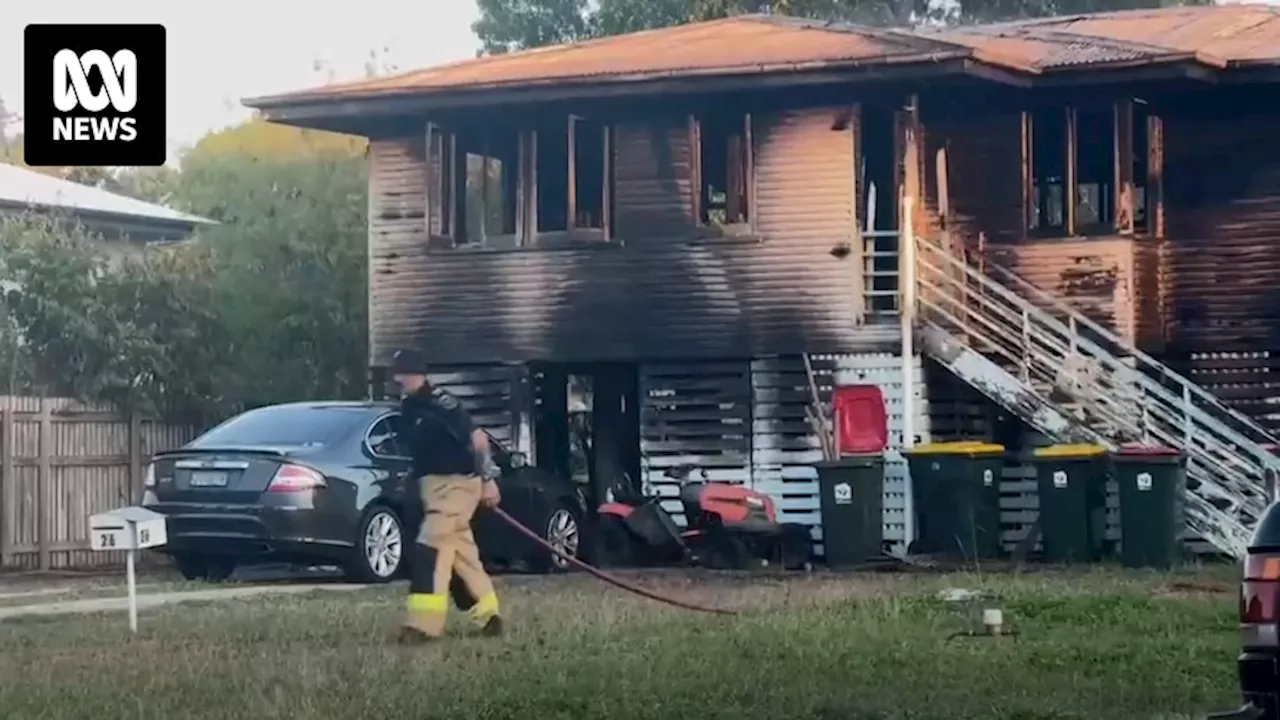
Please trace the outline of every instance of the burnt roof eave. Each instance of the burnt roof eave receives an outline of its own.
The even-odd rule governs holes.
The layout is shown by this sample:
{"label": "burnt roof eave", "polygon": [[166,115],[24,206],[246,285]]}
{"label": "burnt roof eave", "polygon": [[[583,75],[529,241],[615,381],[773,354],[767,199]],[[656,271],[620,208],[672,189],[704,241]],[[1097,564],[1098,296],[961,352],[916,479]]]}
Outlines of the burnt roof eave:
{"label": "burnt roof eave", "polygon": [[546,82],[533,85],[496,85],[434,91],[412,91],[364,95],[345,94],[326,97],[281,96],[244,99],[244,104],[261,112],[268,120],[284,123],[328,118],[395,115],[413,115],[434,110],[516,103],[651,95],[656,96],[683,92],[744,90],[783,86],[837,84],[915,79],[974,73],[968,51],[915,56],[912,60],[869,63],[865,61],[783,72],[746,72],[715,74],[643,76],[621,80],[617,78]]}
{"label": "burnt roof eave", "polygon": [[1067,85],[1110,84],[1150,81],[1187,79],[1210,83],[1216,83],[1222,75],[1223,69],[1212,64],[1208,64],[1190,54],[1180,54],[1159,58],[1150,58],[1084,66],[1068,66],[1046,69],[1037,76],[1036,86],[1055,87]]}

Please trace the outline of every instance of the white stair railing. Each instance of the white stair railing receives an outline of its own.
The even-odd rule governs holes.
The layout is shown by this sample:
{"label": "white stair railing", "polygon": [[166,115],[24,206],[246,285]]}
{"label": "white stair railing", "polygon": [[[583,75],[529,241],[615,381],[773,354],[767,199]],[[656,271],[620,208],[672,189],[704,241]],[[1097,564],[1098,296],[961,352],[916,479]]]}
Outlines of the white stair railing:
{"label": "white stair railing", "polygon": [[922,321],[950,334],[1001,365],[1039,396],[1051,395],[1100,443],[1113,448],[1132,441],[1180,448],[1187,455],[1189,483],[1188,528],[1229,555],[1242,557],[1254,524],[1274,495],[1276,471],[1280,464],[1270,448],[1279,441],[1258,424],[1093,321],[1005,268],[993,266],[980,270],[950,249],[923,236],[917,239],[916,272],[918,313]]}

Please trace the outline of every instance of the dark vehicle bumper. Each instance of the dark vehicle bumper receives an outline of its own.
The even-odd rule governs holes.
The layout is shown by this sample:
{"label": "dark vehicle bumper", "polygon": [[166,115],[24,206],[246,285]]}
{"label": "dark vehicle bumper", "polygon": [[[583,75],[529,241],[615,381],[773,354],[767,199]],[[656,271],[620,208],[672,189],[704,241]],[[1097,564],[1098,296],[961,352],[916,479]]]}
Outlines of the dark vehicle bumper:
{"label": "dark vehicle bumper", "polygon": [[255,505],[223,505],[159,502],[145,506],[166,516],[167,544],[157,550],[166,553],[192,553],[226,555],[249,558],[307,558],[320,559],[337,558],[354,546],[350,543],[323,538],[320,531],[326,524],[316,511],[309,508],[284,508]]}
{"label": "dark vehicle bumper", "polygon": [[1231,713],[1216,713],[1208,717],[1221,719],[1230,718],[1235,719],[1280,720],[1280,653],[1269,650],[1246,650],[1238,656],[1238,674],[1245,706]]}

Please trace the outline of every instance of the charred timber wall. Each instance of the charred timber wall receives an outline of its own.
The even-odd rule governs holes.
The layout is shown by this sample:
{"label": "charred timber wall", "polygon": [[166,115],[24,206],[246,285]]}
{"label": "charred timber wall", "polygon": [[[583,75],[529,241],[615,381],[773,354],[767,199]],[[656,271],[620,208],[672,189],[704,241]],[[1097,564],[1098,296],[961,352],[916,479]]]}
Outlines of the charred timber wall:
{"label": "charred timber wall", "polygon": [[1166,331],[1171,355],[1191,378],[1238,409],[1280,430],[1280,239],[1280,144],[1274,137],[1279,116],[1254,109],[1215,113],[1187,108],[1170,114],[1166,122],[1166,219],[1169,241],[1163,279],[1167,285]]}
{"label": "charred timber wall", "polygon": [[939,149],[946,149],[949,209],[946,227],[958,252],[961,248],[980,264],[988,261],[1000,264],[1132,342],[1139,338],[1139,316],[1135,308],[1141,303],[1136,241],[1128,237],[1042,238],[1030,237],[1025,229],[1023,139],[1022,115],[1018,112],[932,122],[926,129],[926,206],[936,208],[938,204],[938,169],[935,159]]}
{"label": "charred timber wall", "polygon": [[371,146],[370,250],[371,362],[377,366],[399,345],[428,346],[435,360],[446,363],[505,361],[747,357],[788,352],[849,352],[891,345],[896,334],[862,324],[861,264],[857,252],[839,259],[830,252],[839,244],[855,244],[854,131],[847,107],[775,112],[753,117],[755,179],[753,231],[749,237],[698,237],[706,232],[695,228],[692,179],[693,152],[684,119],[614,126],[615,238],[592,247],[498,250],[428,250],[425,236],[426,158],[422,140],[375,140]]}

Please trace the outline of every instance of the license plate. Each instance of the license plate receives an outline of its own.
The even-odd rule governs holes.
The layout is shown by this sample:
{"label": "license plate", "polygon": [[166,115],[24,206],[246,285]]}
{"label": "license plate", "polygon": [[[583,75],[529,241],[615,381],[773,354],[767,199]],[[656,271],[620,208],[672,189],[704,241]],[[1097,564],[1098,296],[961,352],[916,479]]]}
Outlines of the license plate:
{"label": "license plate", "polygon": [[218,487],[226,487],[228,483],[228,475],[224,472],[216,472],[196,471],[191,474],[189,485],[192,487],[207,488]]}

